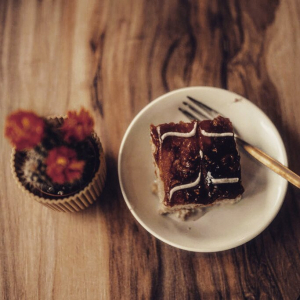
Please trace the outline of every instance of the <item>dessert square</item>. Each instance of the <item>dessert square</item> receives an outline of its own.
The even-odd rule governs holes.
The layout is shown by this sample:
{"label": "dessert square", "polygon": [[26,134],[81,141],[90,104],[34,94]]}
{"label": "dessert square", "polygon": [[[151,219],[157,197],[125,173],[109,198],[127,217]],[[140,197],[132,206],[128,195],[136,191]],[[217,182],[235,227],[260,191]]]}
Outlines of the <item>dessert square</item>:
{"label": "dessert square", "polygon": [[241,181],[241,175],[240,158],[236,148],[232,124],[229,119],[220,116],[212,120],[198,121],[162,124],[157,126],[151,125],[150,128],[153,157],[157,180],[158,194],[161,204],[160,213],[186,212],[221,203],[234,203],[240,199],[244,190]]}

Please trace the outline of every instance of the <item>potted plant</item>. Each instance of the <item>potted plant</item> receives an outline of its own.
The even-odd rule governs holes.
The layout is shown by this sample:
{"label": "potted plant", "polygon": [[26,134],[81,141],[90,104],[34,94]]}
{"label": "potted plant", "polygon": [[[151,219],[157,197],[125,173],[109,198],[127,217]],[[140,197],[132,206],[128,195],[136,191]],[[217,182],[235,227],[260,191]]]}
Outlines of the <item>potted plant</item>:
{"label": "potted plant", "polygon": [[103,149],[100,141],[94,130],[94,121],[87,110],[82,108],[79,112],[69,111],[66,118],[47,118],[39,116],[33,112],[21,110],[14,112],[7,117],[5,127],[5,135],[14,147],[12,152],[11,163],[13,175],[22,191],[30,197],[42,204],[54,210],[67,212],[79,211],[89,206],[98,199],[103,189],[106,175],[106,164]]}

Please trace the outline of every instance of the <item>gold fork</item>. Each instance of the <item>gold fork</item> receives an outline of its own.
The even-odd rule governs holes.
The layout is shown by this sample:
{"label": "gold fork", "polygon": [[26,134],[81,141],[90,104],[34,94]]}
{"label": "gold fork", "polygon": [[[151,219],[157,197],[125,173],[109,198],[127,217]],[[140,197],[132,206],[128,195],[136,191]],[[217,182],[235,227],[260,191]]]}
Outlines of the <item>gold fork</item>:
{"label": "gold fork", "polygon": [[[268,155],[258,148],[252,145],[240,138],[238,134],[235,133],[235,137],[238,144],[247,152],[261,163],[270,169],[284,178],[296,187],[300,188],[300,176],[295,173],[275,159]],[[191,101],[189,102],[184,101],[183,104],[189,108],[189,111],[180,107],[179,110],[186,116],[191,120],[212,119],[218,115],[222,115],[218,111],[189,96],[186,97]],[[196,105],[197,107],[193,106]]]}

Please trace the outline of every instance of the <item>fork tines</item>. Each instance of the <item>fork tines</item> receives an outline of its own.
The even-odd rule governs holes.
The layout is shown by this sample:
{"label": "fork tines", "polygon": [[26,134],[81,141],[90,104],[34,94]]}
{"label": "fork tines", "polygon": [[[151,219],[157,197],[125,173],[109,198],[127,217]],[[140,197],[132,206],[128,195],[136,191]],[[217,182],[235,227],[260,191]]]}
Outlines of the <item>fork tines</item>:
{"label": "fork tines", "polygon": [[[190,119],[192,120],[194,119],[198,120],[205,119],[212,119],[218,115],[220,115],[220,113],[206,105],[193,98],[189,96],[186,97],[192,102],[190,102],[182,101],[185,106],[185,108],[179,108],[180,111]],[[196,108],[195,104],[196,105],[198,106]]]}
{"label": "fork tines", "polygon": [[199,107],[203,109],[204,110],[209,113],[213,113],[219,115],[220,115],[220,113],[214,109],[195,99],[189,96],[186,97]]}
{"label": "fork tines", "polygon": [[[214,109],[193,98],[189,96],[186,97],[190,100],[190,102],[184,101],[182,102],[184,106],[184,108],[180,107],[178,109],[187,117],[191,120],[199,120],[199,121],[207,119],[211,119],[211,120],[220,115],[224,117],[223,115]],[[238,133],[234,130],[235,137],[239,140],[242,141],[242,139],[240,138]],[[246,143],[245,141],[242,142]]]}

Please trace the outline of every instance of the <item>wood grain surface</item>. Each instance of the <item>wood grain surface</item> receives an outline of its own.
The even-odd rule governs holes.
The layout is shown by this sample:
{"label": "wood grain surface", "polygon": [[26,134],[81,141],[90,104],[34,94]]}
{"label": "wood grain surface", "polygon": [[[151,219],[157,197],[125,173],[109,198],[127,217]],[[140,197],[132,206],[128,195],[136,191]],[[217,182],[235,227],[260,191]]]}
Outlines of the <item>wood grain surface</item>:
{"label": "wood grain surface", "polygon": [[1,132],[0,214],[0,299],[251,299],[297,299],[300,294],[300,190],[289,185],[284,203],[277,217],[263,233],[243,246],[219,253],[194,253],[177,249],[160,242],[141,227],[127,208],[120,191],[117,174],[117,156],[123,135],[134,116],[146,105],[158,96],[181,87],[206,85],[225,88],[243,95],[263,110],[275,124],[283,138],[287,150],[290,169],[300,174],[299,152],[300,148],[300,2],[296,0],[166,0],[76,0],[70,1],[0,0],[0,121],[2,133],[6,115],[17,108],[32,109],[43,115],[63,115],[67,110],[85,106],[93,111],[96,121],[96,129],[104,145],[108,166],[108,177],[104,193],[99,202],[91,208],[79,214],[56,213],[24,198],[12,179],[9,163],[11,148]]}

